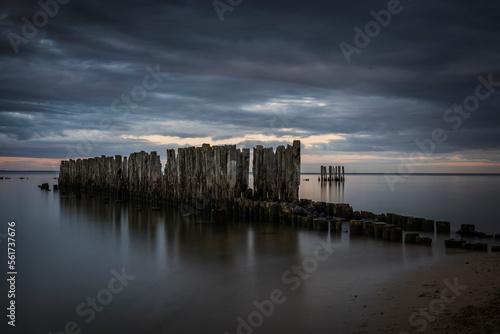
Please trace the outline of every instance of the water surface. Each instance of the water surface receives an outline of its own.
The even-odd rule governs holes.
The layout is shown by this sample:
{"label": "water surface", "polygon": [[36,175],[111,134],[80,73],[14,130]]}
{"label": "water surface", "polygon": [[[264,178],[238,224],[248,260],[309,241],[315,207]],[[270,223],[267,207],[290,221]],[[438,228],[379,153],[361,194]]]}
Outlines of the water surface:
{"label": "water surface", "polygon": [[[250,328],[256,333],[378,333],[371,316],[377,311],[376,302],[384,297],[384,290],[394,281],[417,268],[445,261],[449,253],[442,247],[444,236],[435,236],[433,248],[388,243],[368,237],[350,237],[348,233],[333,234],[306,230],[275,224],[234,221],[223,224],[213,224],[203,216],[184,215],[174,207],[153,211],[149,206],[126,202],[116,203],[111,199],[107,204],[102,197],[83,194],[80,199],[74,193],[45,192],[36,187],[43,182],[56,183],[55,174],[25,174],[28,179],[20,180],[18,174],[9,175],[13,179],[0,181],[0,233],[6,233],[8,220],[17,222],[17,320],[16,333],[61,333],[69,322],[74,322],[83,333],[237,333],[239,317],[260,326]],[[319,186],[316,179],[302,184],[301,196],[311,195],[312,199],[348,202],[356,208],[382,212],[395,212],[443,219],[455,217],[453,209],[467,213],[477,206],[458,207],[466,202],[461,195],[476,189],[477,182],[465,182],[465,191],[459,185],[463,180],[434,179],[408,183],[412,189],[398,190],[399,194],[388,193],[377,176],[349,176],[342,190]],[[281,303],[260,321],[255,304],[267,300],[278,291],[282,292]],[[132,277],[120,292],[106,295],[111,279],[123,271]],[[462,202],[450,201],[440,205],[446,210],[440,211],[437,199],[449,192],[442,189],[456,190],[449,196]],[[107,305],[97,304],[99,311],[91,311],[88,301],[99,296]],[[494,208],[485,201],[474,217]],[[309,271],[293,271],[296,266],[305,266]],[[472,201],[481,201],[480,194],[474,193]],[[2,254],[6,254],[4,238],[1,238]],[[2,305],[6,305],[6,298],[2,291]],[[331,247],[332,254],[325,251],[325,247]],[[495,198],[496,189],[489,195]],[[485,230],[491,225],[480,225]],[[322,260],[316,260],[314,251]]]}

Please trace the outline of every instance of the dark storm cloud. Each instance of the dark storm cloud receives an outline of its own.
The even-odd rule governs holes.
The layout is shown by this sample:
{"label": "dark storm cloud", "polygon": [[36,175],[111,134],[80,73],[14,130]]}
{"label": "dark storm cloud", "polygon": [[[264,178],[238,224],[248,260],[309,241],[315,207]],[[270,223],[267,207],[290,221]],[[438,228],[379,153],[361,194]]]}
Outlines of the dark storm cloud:
{"label": "dark storm cloud", "polygon": [[[387,9],[388,1],[333,2],[329,1],[243,1],[231,11],[226,11],[222,22],[211,1],[72,1],[58,5],[58,11],[29,38],[23,35],[23,17],[32,22],[42,9],[38,1],[0,1],[0,135],[2,156],[66,158],[69,145],[75,152],[77,145],[88,144],[82,155],[123,154],[142,149],[164,151],[165,145],[144,140],[144,136],[156,135],[186,139],[211,137],[214,141],[260,134],[271,136],[266,141],[242,140],[239,145],[278,144],[281,137],[341,134],[345,140],[320,143],[311,150],[314,155],[332,152],[399,152],[403,155],[418,148],[414,141],[430,138],[433,129],[441,127],[449,137],[435,152],[451,154],[465,150],[495,150],[500,146],[498,92],[493,93],[454,130],[457,120],[446,122],[443,118],[445,111],[474,93],[480,76],[500,82],[499,3],[495,1],[472,2],[468,1],[401,1],[401,12],[391,16],[391,21],[347,62],[339,46],[342,41],[355,47],[355,26],[365,31],[365,25],[374,19],[371,13]],[[139,101],[128,104],[122,99],[133,92],[147,92]],[[151,86],[155,81],[147,67],[163,73],[154,89],[145,89],[145,82]]]}

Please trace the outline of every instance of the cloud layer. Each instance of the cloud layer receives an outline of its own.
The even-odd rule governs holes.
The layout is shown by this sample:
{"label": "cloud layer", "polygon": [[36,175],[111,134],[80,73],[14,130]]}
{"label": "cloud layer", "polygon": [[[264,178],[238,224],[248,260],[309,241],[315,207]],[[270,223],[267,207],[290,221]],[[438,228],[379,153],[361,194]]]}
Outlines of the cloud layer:
{"label": "cloud layer", "polygon": [[[316,164],[343,163],[358,172],[396,170],[400,160],[417,151],[422,158],[413,164],[421,171],[459,171],[500,172],[500,115],[498,111],[500,83],[500,24],[496,16],[500,9],[498,1],[483,1],[480,5],[466,1],[358,1],[347,4],[321,0],[307,3],[300,1],[142,1],[5,1],[0,1],[0,157],[63,159],[70,157],[126,154],[142,150],[158,150],[163,158],[165,149],[208,142],[215,144],[232,143],[248,147],[258,144],[273,146],[289,143],[294,138],[302,139],[305,166],[316,172]],[[430,142],[437,127],[445,131],[432,150]],[[341,48],[341,42],[353,47],[349,62]],[[228,6],[220,19],[213,3]],[[460,110],[459,104],[470,103]]]}

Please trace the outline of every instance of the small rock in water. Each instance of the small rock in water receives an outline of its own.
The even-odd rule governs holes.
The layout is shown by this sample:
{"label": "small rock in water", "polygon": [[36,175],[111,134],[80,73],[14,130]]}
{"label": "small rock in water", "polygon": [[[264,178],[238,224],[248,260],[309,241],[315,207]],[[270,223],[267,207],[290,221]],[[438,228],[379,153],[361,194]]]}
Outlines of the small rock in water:
{"label": "small rock in water", "polygon": [[305,211],[306,210],[310,212],[312,212],[316,211],[316,209],[314,205],[310,204],[309,204],[305,207]]}
{"label": "small rock in water", "polygon": [[293,209],[292,214],[297,215],[303,216],[306,215],[306,211],[301,207],[298,205],[296,205]]}

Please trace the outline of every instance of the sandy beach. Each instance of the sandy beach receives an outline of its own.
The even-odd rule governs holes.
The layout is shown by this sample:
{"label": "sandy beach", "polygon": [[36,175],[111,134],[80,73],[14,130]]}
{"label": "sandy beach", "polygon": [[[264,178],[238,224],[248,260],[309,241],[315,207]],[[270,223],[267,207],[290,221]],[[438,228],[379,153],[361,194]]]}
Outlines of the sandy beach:
{"label": "sandy beach", "polygon": [[381,289],[379,293],[381,297],[376,307],[378,312],[372,313],[373,320],[378,323],[379,332],[387,333],[500,333],[500,253],[482,253],[458,252],[450,255],[448,260],[444,264],[436,266],[419,268],[413,273],[403,277],[389,288]]}

